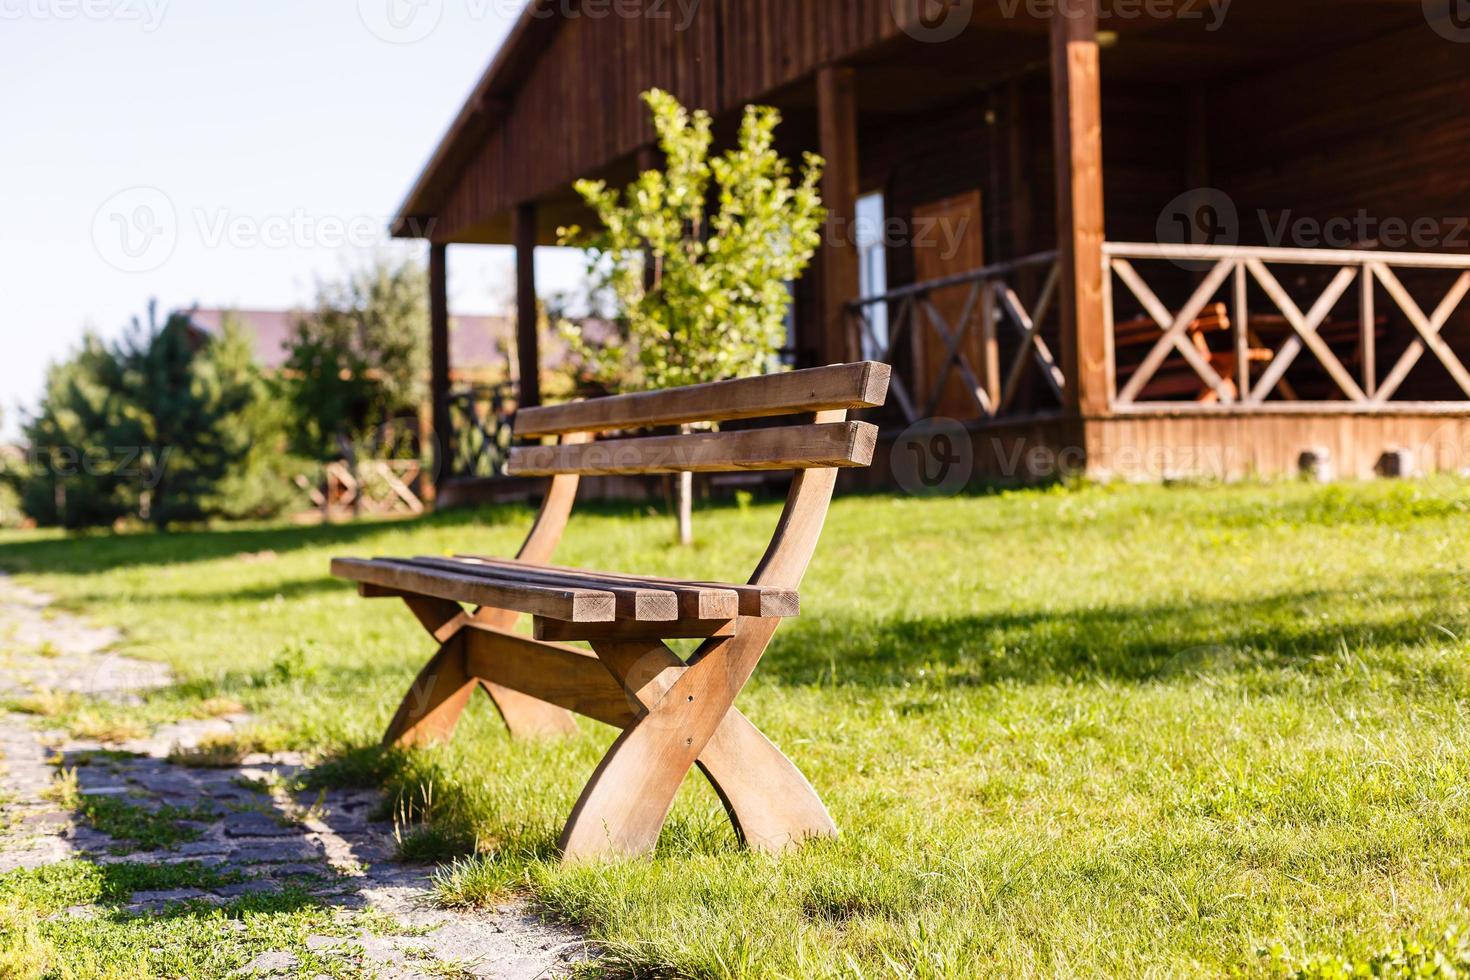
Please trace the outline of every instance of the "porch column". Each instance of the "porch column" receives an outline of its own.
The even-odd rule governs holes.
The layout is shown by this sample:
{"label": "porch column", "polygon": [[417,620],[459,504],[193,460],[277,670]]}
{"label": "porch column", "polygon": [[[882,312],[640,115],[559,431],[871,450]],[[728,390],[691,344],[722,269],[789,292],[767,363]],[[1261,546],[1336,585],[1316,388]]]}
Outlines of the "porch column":
{"label": "porch column", "polygon": [[451,359],[449,345],[449,320],[447,278],[447,244],[434,242],[430,244],[429,261],[430,369],[431,412],[435,451],[435,490],[452,477],[454,461],[452,421],[450,412]]}
{"label": "porch column", "polygon": [[[663,152],[657,145],[649,144],[639,148],[637,155],[637,167],[640,177],[645,172],[661,169],[664,165]],[[657,283],[654,257],[651,250],[645,250],[644,283],[645,292],[651,292]]]}
{"label": "porch column", "polygon": [[539,315],[535,284],[535,250],[538,238],[537,213],[535,204],[525,203],[516,208],[514,216],[514,233],[517,279],[517,342],[520,385],[518,404],[521,408],[540,405],[539,370]]}
{"label": "porch column", "polygon": [[1066,408],[1088,415],[1107,413],[1113,365],[1105,323],[1103,266],[1104,218],[1100,82],[1096,0],[1077,0],[1059,6],[1051,15],[1051,62],[1055,158],[1057,178],[1057,209],[1061,313],[1060,361],[1066,382],[1065,394]]}
{"label": "porch column", "polygon": [[859,188],[856,103],[854,69],[829,65],[819,69],[817,77],[820,141],[820,151],[826,162],[822,185],[823,202],[830,214],[821,250],[821,277],[823,292],[823,321],[818,349],[822,363],[857,361],[860,351],[846,314],[846,304],[858,298],[860,288],[859,257],[855,239],[856,206]]}

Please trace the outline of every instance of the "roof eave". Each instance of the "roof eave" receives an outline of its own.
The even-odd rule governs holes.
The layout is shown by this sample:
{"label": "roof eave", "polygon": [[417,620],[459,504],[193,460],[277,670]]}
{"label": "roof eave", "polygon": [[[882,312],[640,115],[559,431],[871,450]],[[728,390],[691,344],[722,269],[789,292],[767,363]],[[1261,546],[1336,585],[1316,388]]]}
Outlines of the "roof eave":
{"label": "roof eave", "polygon": [[480,140],[502,120],[509,105],[509,96],[520,81],[517,70],[529,66],[537,52],[532,46],[538,32],[552,25],[558,15],[558,0],[530,0],[426,164],[392,220],[390,231],[395,238],[433,238],[437,214],[443,202],[434,200],[434,189],[450,183],[466,163],[465,144],[477,142],[472,136],[478,131]]}

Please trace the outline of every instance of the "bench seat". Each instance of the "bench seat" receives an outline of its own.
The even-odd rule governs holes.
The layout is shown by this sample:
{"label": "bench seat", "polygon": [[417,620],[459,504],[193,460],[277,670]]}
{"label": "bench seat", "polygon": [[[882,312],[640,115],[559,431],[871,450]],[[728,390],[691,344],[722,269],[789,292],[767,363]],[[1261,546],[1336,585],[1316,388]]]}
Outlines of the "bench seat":
{"label": "bench seat", "polygon": [[466,555],[451,557],[336,559],[332,564],[332,575],[358,583],[365,595],[424,595],[480,607],[511,610],[536,617],[536,634],[547,639],[592,639],[600,635],[597,629],[567,629],[571,624],[644,624],[639,635],[672,638],[720,635],[720,628],[737,617],[790,618],[799,615],[800,604],[797,590],[769,586],[681,580],[611,573],[479,556]]}

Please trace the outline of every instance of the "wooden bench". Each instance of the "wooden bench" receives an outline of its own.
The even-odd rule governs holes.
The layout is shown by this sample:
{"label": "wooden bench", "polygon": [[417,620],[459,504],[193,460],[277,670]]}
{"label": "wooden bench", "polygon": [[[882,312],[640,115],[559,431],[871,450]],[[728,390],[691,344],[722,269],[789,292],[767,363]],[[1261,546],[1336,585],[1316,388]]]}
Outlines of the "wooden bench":
{"label": "wooden bench", "polygon": [[[357,582],[363,597],[400,597],[440,646],[407,693],[385,736],[386,743],[405,745],[448,739],[475,688],[486,690],[514,737],[571,733],[574,712],[623,729],[583,791],[559,840],[564,858],[651,852],[684,776],[695,763],[711,780],[744,843],[774,851],[808,838],[835,835],[836,829],[819,797],[794,765],[733,705],[782,621],[799,613],[799,585],[814,552],[840,467],[866,467],[873,457],[876,428],[847,418],[849,410],[879,407],[886,398],[890,368],[879,363],[861,363],[522,410],[515,425],[518,438],[557,437],[557,444],[516,447],[508,465],[512,475],[553,477],[538,516],[515,561],[479,556],[333,560],[332,574]],[[763,560],[746,584],[678,580],[576,569],[549,564],[571,513],[581,475],[721,471],[796,470],[788,499]],[[593,442],[593,435],[612,431],[814,413],[810,424]],[[677,637],[706,640],[686,662],[663,642]],[[533,616],[533,637],[512,632],[520,615]],[[563,644],[587,640],[594,653]]]}
{"label": "wooden bench", "polygon": [[[1225,303],[1209,304],[1185,329],[1186,337],[1204,361],[1212,367],[1224,382],[1225,390],[1233,397],[1239,397],[1237,380],[1238,366],[1237,354],[1233,350],[1217,351],[1210,346],[1208,336],[1213,333],[1229,333],[1233,327]],[[1176,355],[1160,365],[1138,396],[1140,402],[1186,397],[1201,403],[1215,403],[1220,397],[1190,364]],[[1115,323],[1114,336],[1119,388],[1127,383],[1162,334],[1162,329],[1152,317],[1146,316]],[[1258,344],[1254,338],[1246,353],[1250,363],[1269,363],[1273,356],[1272,350]]]}

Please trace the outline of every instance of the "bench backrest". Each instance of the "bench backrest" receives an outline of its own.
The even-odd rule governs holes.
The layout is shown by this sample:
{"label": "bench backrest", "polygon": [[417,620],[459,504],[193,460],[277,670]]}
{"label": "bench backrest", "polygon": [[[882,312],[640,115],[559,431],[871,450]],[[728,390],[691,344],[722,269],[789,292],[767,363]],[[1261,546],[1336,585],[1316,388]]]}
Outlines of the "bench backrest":
{"label": "bench backrest", "polygon": [[[798,471],[771,543],[751,579],[751,584],[796,589],[812,558],[840,468],[870,464],[877,434],[872,424],[847,421],[847,411],[881,406],[886,397],[891,371],[886,364],[867,362],[522,410],[516,421],[516,435],[527,438],[560,436],[560,444],[514,448],[507,471],[515,476],[554,476],[534,525],[517,558],[525,562],[548,563],[567,525],[582,474],[790,469]],[[632,428],[801,414],[815,413],[811,424],[768,429],[589,442],[593,434]]]}
{"label": "bench backrest", "polygon": [[[870,423],[845,420],[845,411],[882,406],[891,374],[887,364],[864,362],[527,409],[518,414],[515,427],[517,438],[563,436],[560,445],[524,446],[512,450],[507,472],[520,476],[628,474],[754,470],[796,470],[868,466],[871,462],[878,430]],[[809,424],[727,432],[707,432],[589,442],[566,437],[659,426],[782,416],[817,412],[818,420]]]}

